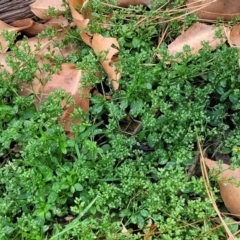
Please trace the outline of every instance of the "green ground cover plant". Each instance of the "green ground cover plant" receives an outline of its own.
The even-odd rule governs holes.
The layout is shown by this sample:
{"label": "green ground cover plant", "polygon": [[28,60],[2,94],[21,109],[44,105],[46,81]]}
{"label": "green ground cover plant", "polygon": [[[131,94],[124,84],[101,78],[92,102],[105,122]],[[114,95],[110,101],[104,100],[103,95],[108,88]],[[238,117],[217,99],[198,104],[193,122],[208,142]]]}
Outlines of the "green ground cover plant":
{"label": "green ground cover plant", "polygon": [[[62,126],[57,121],[62,112],[60,101],[67,95],[61,91],[54,91],[41,105],[41,109],[36,109],[33,95],[24,98],[19,95],[19,84],[23,82],[31,82],[38,65],[26,42],[20,48],[13,45],[17,37],[6,33],[6,39],[12,42],[11,48],[14,57],[6,59],[14,74],[4,71],[0,72],[0,220],[0,239],[46,239],[82,239],[86,240],[99,239],[154,239],[209,239],[213,240],[226,239],[226,234],[208,197],[200,174],[198,170],[190,177],[187,173],[197,153],[196,141],[198,136],[210,156],[217,152],[229,157],[233,164],[239,165],[240,152],[234,151],[239,145],[240,78],[238,60],[238,50],[223,44],[212,52],[206,43],[198,55],[192,55],[187,47],[184,52],[178,55],[183,61],[174,61],[175,57],[168,55],[167,45],[180,34],[182,25],[189,26],[197,19],[195,15],[189,15],[182,21],[172,20],[167,10],[181,6],[181,1],[174,1],[161,12],[157,12],[158,17],[167,21],[163,23],[152,19],[157,9],[167,1],[154,1],[150,8],[137,6],[124,9],[113,8],[98,1],[91,1],[88,6],[92,10],[94,17],[88,27],[90,31],[116,37],[120,43],[119,66],[123,69],[119,91],[114,92],[99,64],[93,50],[77,38],[79,34],[75,28],[71,29],[68,36],[58,47],[70,41],[81,49],[80,53],[74,52],[68,57],[68,61],[87,71],[98,70],[102,72],[103,78],[101,82],[92,75],[86,76],[86,82],[96,85],[100,92],[111,95],[111,100],[91,95],[91,106],[88,114],[76,108],[72,118],[82,118],[82,123],[71,127],[76,138],[72,139],[67,137]],[[123,120],[130,117],[143,125],[138,133],[132,135],[123,130]],[[99,27],[105,13],[111,13],[111,30]],[[49,75],[57,71],[64,60],[57,57],[55,66],[48,66]],[[159,49],[156,48],[159,37],[168,24],[168,34]],[[217,186],[212,186],[219,207],[224,208]],[[135,26],[143,15],[146,19],[143,25]],[[45,35],[58,34],[49,28],[45,31]],[[156,59],[155,54],[161,54],[162,60]],[[125,14],[130,14],[132,18],[126,19]],[[67,12],[67,16],[71,22],[71,15]],[[24,64],[24,68],[19,70],[20,64]]]}

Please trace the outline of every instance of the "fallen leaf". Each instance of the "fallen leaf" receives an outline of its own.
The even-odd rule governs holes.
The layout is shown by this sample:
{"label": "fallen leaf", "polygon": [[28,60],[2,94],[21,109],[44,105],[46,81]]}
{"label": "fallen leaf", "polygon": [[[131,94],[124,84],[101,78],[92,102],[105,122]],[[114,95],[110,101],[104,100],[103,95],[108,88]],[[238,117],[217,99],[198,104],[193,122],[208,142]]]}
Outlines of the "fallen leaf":
{"label": "fallen leaf", "polygon": [[[45,64],[49,65],[52,64],[48,59],[41,57],[47,54],[52,53],[56,56],[60,55],[64,58],[65,58],[75,49],[73,45],[70,43],[66,46],[60,50],[57,46],[56,48],[56,41],[61,42],[64,38],[66,33],[62,33],[55,37],[49,41],[48,37],[40,38],[40,39],[36,37],[28,38],[27,41],[32,53],[35,54],[35,57],[38,62],[38,67],[40,68]],[[25,83],[21,85],[21,91],[19,94],[24,97],[28,96],[31,94],[37,94],[39,91],[39,80],[43,81],[48,78],[49,73],[45,71],[41,71],[37,70],[35,73],[35,77],[31,85],[25,84]],[[36,46],[40,43],[40,49],[36,50]],[[20,42],[17,42],[16,45],[20,45]]]}
{"label": "fallen leaf", "polygon": [[46,16],[47,12],[48,14],[49,7],[55,8],[55,9],[60,11],[60,13],[63,13],[65,11],[65,7],[62,6],[62,0],[50,0],[52,1],[44,0],[36,0],[34,3],[30,4],[30,8],[33,13],[38,17],[41,19],[45,20],[49,20],[53,17]]}
{"label": "fallen leaf", "polygon": [[[185,45],[189,45],[191,49],[191,53],[194,54],[198,53],[199,50],[203,48],[202,44],[203,40],[204,42],[208,42],[211,48],[214,49],[221,44],[226,41],[226,36],[225,31],[229,31],[228,28],[211,26],[206,24],[198,22],[194,24],[182,34],[178,37],[168,46],[169,54],[173,55],[179,52],[182,52]],[[215,32],[220,29],[219,28],[222,30],[222,39],[219,39],[215,37]]]}
{"label": "fallen leaf", "polygon": [[226,21],[229,21],[238,16],[240,16],[240,1],[238,0],[233,0],[229,1],[223,0],[205,0],[201,1],[197,0],[188,0],[186,5],[190,13],[191,12],[196,12],[200,18],[208,20],[216,20],[220,18],[221,18]]}
{"label": "fallen leaf", "polygon": [[226,207],[232,214],[236,214],[236,217],[240,218],[240,187],[236,187],[234,183],[229,181],[233,178],[234,178],[234,182],[239,181],[240,181],[240,168],[238,168],[234,170],[230,170],[228,164],[220,164],[215,161],[212,160],[207,158],[204,158],[205,162],[207,166],[217,178],[218,183],[220,188],[220,193]]}
{"label": "fallen leaf", "polygon": [[[64,58],[66,58],[73,50],[77,51],[76,50],[73,44],[69,43],[68,45],[63,47],[60,50],[59,47],[56,47],[56,42],[60,42],[65,38],[66,34],[67,33],[59,33],[59,35],[54,37],[50,40],[49,41],[48,37],[39,38],[35,37],[29,38],[27,40],[31,50],[31,52],[35,54],[36,55],[43,55],[51,53],[55,54],[53,55],[55,56],[60,55]],[[40,43],[41,44],[40,49],[36,50],[36,46]],[[17,45],[20,43],[18,42],[15,44]]]}
{"label": "fallen leaf", "polygon": [[119,50],[119,45],[116,39],[114,38],[106,38],[99,34],[94,34],[93,36],[92,43],[92,47],[96,55],[98,55],[102,53],[104,59],[101,63],[104,69],[109,77],[112,81],[113,89],[117,90],[119,86],[119,80],[121,76],[119,71],[118,73],[114,64],[114,56],[118,54]]}
{"label": "fallen leaf", "polygon": [[74,24],[79,28],[82,30],[80,36],[81,36],[83,41],[90,46],[91,46],[91,42],[92,34],[88,32],[88,34],[85,30],[85,29],[89,23],[90,19],[85,17],[84,14],[80,14],[76,9],[81,9],[83,5],[83,0],[69,0],[69,4],[71,12],[73,19]]}
{"label": "fallen leaf", "polygon": [[[70,126],[72,122],[71,115],[76,107],[80,107],[83,111],[87,112],[89,108],[89,97],[90,87],[83,86],[81,83],[82,71],[77,69],[76,68],[75,64],[69,63],[63,63],[60,71],[52,76],[51,80],[47,82],[44,86],[38,79],[35,79],[31,86],[26,85],[26,84],[21,87],[26,88],[32,89],[36,97],[36,105],[39,109],[40,102],[45,100],[50,93],[55,90],[64,90],[68,94],[73,97],[75,102],[73,105],[69,106],[66,105],[66,100],[61,101],[61,105],[64,111],[61,117],[60,116],[60,121],[64,128],[65,132],[70,133]],[[74,121],[74,124],[80,123],[82,119],[77,119],[79,120]]]}
{"label": "fallen leaf", "polygon": [[5,39],[2,34],[4,30],[6,30],[12,32],[12,31],[17,32],[24,29],[28,28],[32,23],[27,22],[29,23],[28,24],[23,26],[23,25],[15,27],[16,26],[12,26],[3,22],[4,21],[0,21],[0,53],[3,53],[7,51],[9,47],[9,42],[5,40]]}
{"label": "fallen leaf", "polygon": [[85,29],[87,26],[90,20],[91,19],[85,19],[84,16],[76,11],[75,7],[79,5],[75,3],[75,4],[71,2],[75,2],[72,0],[72,1],[70,0],[69,3],[69,4],[71,11],[73,19],[74,24],[79,28],[81,29],[81,31],[80,35],[82,39],[87,45],[91,46],[91,42],[92,34],[88,32],[85,31]]}
{"label": "fallen leaf", "polygon": [[[74,97],[75,103],[74,105],[66,107],[66,102],[64,99],[61,104],[64,111],[60,118],[66,132],[70,132],[70,125],[72,121],[71,119],[71,115],[76,107],[80,107],[83,111],[87,112],[89,109],[89,96],[90,88],[85,87],[81,83],[82,71],[77,69],[75,65],[70,63],[66,63],[62,65],[62,70],[58,73],[53,75],[51,81],[48,81],[44,87],[43,85],[40,89],[41,96],[40,100],[44,100],[49,93],[55,90],[61,89],[70,95]],[[74,124],[80,123],[82,119],[79,119],[74,122]]]}
{"label": "fallen leaf", "polygon": [[138,5],[148,5],[150,4],[150,0],[118,0],[118,6],[122,7],[126,7]]}
{"label": "fallen leaf", "polygon": [[232,28],[232,29],[230,33],[230,37],[231,43],[238,47],[240,47],[240,23],[236,25]]}
{"label": "fallen leaf", "polygon": [[46,28],[47,27],[43,25],[45,24],[38,23],[33,21],[32,19],[28,18],[26,19],[18,20],[11,23],[11,26],[17,27],[22,26],[27,26],[26,28],[21,30],[21,32],[25,35],[29,37],[34,36],[35,36]]}
{"label": "fallen leaf", "polygon": [[103,54],[105,53],[104,58],[101,62],[102,65],[109,78],[111,79],[112,83],[113,89],[116,90],[119,88],[119,82],[121,75],[121,70],[118,70],[115,65],[116,59],[117,58],[115,58],[119,51],[119,46],[118,42],[116,38],[109,38],[101,36],[103,35],[98,34],[94,34],[90,33],[85,30],[87,26],[89,23],[90,19],[86,19],[84,15],[79,13],[78,12],[75,8],[81,9],[83,5],[83,1],[79,0],[69,0],[69,4],[71,11],[74,23],[81,29],[81,33],[80,35],[85,43],[92,47],[96,55]]}
{"label": "fallen leaf", "polygon": [[20,31],[26,36],[31,37],[35,36],[39,33],[46,29],[46,26],[51,26],[55,29],[57,29],[61,30],[69,25],[67,19],[62,16],[57,17],[59,18],[53,18],[48,21],[45,23],[36,22],[29,18],[15,21],[10,24],[11,26],[16,27],[21,27],[25,26],[25,28]]}
{"label": "fallen leaf", "polygon": [[[20,86],[21,90],[19,94],[24,97],[25,97],[33,93],[36,97],[36,105],[38,109],[40,105],[40,101],[44,101],[46,98],[52,91],[61,89],[74,98],[75,103],[71,106],[67,106],[65,100],[61,101],[61,105],[64,111],[60,118],[60,121],[69,137],[73,138],[74,137],[70,131],[70,126],[72,122],[71,117],[71,115],[76,107],[80,107],[84,111],[88,111],[89,107],[89,95],[90,87],[82,86],[81,81],[82,71],[77,69],[76,68],[75,64],[66,63],[62,65],[61,70],[57,73],[52,75],[47,82],[43,83],[43,81],[49,77],[49,73],[44,71],[35,71],[35,77],[30,85],[25,83]],[[52,64],[49,59],[43,58],[41,57],[52,52],[55,56],[60,55],[66,58],[72,51],[72,45],[70,44],[61,50],[57,47],[55,47],[56,41],[60,41],[66,36],[63,32],[59,36],[54,38],[50,40],[47,37],[39,39],[35,37],[31,38],[27,40],[30,47],[32,53],[35,54],[35,57],[38,62],[38,66],[40,67],[44,64]],[[2,54],[0,57],[1,70],[5,70],[3,69],[9,70],[7,65],[5,59],[6,54]],[[36,50],[36,46],[40,41],[40,49]],[[77,119],[79,120],[73,122],[75,124],[80,123],[82,119]],[[15,43],[21,48],[20,42]]]}
{"label": "fallen leaf", "polygon": [[31,18],[27,18],[25,19],[17,20],[11,23],[10,25],[17,28],[21,27],[20,28],[24,27],[24,29],[30,28],[33,24],[34,22]]}
{"label": "fallen leaf", "polygon": [[[39,103],[47,98],[50,92],[61,89],[74,98],[75,104],[71,106],[66,106],[66,102],[64,99],[62,102],[62,108],[65,110],[60,118],[60,121],[64,127],[65,130],[68,134],[70,131],[71,117],[70,116],[75,108],[75,107],[79,107],[85,111],[88,111],[89,105],[89,100],[88,96],[90,89],[89,87],[82,88],[80,81],[82,74],[82,70],[77,70],[75,65],[68,63],[63,64],[61,69],[58,73],[51,75],[49,81],[43,83],[43,81],[49,77],[49,73],[44,71],[35,71],[35,77],[31,84],[24,83],[20,86],[21,90],[19,94],[24,97],[25,97],[33,93],[36,97],[36,105],[39,109]],[[58,55],[60,55],[65,58],[72,52],[73,46],[70,44],[64,48],[59,49],[56,45],[56,41],[61,41],[65,37],[65,33],[61,33],[56,37],[50,40],[47,37],[39,39],[35,37],[26,39],[30,48],[32,53],[35,54],[35,57],[38,62],[38,66],[40,67],[44,64],[52,64],[49,59],[41,58],[46,54],[53,53],[55,57]],[[0,56],[0,61],[2,69],[9,70],[5,60],[6,53],[1,55]],[[20,41],[15,44],[21,49]],[[39,49],[36,49],[36,44],[37,46],[39,42],[41,45]],[[81,118],[73,123],[81,122]]]}

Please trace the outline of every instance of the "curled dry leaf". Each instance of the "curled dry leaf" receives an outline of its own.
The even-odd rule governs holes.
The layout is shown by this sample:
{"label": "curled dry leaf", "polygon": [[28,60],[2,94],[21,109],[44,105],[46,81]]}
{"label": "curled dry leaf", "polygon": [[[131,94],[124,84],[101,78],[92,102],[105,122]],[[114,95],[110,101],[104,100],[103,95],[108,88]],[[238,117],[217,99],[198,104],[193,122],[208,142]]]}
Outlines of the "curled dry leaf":
{"label": "curled dry leaf", "polygon": [[230,39],[231,43],[238,47],[240,47],[240,23],[236,25],[232,28],[232,29],[230,33]]}
{"label": "curled dry leaf", "polygon": [[81,34],[80,34],[84,42],[93,48],[94,52],[98,55],[102,53],[105,54],[101,63],[109,78],[111,79],[113,88],[115,90],[117,90],[119,86],[119,80],[121,76],[121,70],[118,70],[114,64],[116,59],[115,58],[119,51],[119,46],[118,42],[116,38],[111,38],[103,37],[102,35],[98,34],[92,34],[88,32],[85,31],[86,27],[91,19],[85,19],[84,15],[81,14],[76,11],[75,7],[81,8],[83,3],[83,1],[73,0],[69,0],[69,4],[71,11],[74,23],[81,29]]}
{"label": "curled dry leaf", "polygon": [[238,0],[233,0],[229,1],[225,0],[205,0],[201,1],[197,0],[188,0],[187,3],[187,7],[190,13],[191,12],[196,12],[200,18],[208,20],[218,20],[216,19],[221,18],[224,20],[229,21],[233,19],[235,17],[240,16],[240,1]]}
{"label": "curled dry leaf", "polygon": [[33,24],[34,22],[31,18],[27,18],[25,19],[17,20],[11,23],[10,25],[17,28],[22,27],[20,28],[24,27],[24,29],[30,28]]}
{"label": "curled dry leaf", "polygon": [[133,6],[138,5],[149,5],[150,3],[150,1],[148,0],[118,0],[118,6],[123,7],[127,7],[131,5]]}
{"label": "curled dry leaf", "polygon": [[33,22],[28,22],[27,25],[17,26],[18,27],[12,26],[7,24],[2,21],[0,21],[0,53],[5,53],[7,51],[9,46],[9,42],[5,40],[2,34],[3,31],[6,30],[11,32],[12,31],[16,31],[14,32],[20,31],[27,28],[33,24]]}
{"label": "curled dry leaf", "polygon": [[220,164],[220,166],[217,162],[207,158],[204,158],[205,162],[207,166],[212,172],[213,174],[217,176],[217,180],[220,188],[220,193],[226,207],[231,213],[236,215],[236,217],[240,218],[240,187],[236,187],[234,183],[229,181],[234,178],[234,182],[240,181],[240,168],[234,169],[236,170],[231,170],[229,169],[229,165],[225,164]]}
{"label": "curled dry leaf", "polygon": [[[229,30],[228,28],[222,27],[216,27],[201,23],[198,22],[194,24],[181,35],[174,40],[168,47],[169,53],[171,55],[173,55],[179,52],[182,52],[185,45],[189,45],[191,49],[191,53],[194,54],[198,53],[199,50],[203,48],[202,44],[203,40],[204,42],[208,42],[212,49],[214,49],[219,45],[221,45],[225,40],[226,42],[226,34]],[[222,32],[222,39],[217,39],[215,36],[215,32],[221,28]]]}
{"label": "curled dry leaf", "polygon": [[69,5],[71,10],[72,15],[74,24],[79,28],[81,29],[81,31],[80,35],[82,39],[87,45],[91,46],[91,42],[92,34],[88,32],[85,31],[85,29],[87,26],[90,20],[91,19],[85,19],[83,15],[77,12],[75,8],[77,6],[79,6],[79,4],[72,2],[77,2],[72,0],[73,1],[69,1]]}
{"label": "curled dry leaf", "polygon": [[45,27],[43,24],[35,22],[32,19],[28,18],[26,19],[18,20],[11,23],[11,25],[15,27],[26,26],[26,28],[20,31],[25,35],[29,37],[34,36],[35,36],[46,28]]}
{"label": "curled dry leaf", "polygon": [[57,17],[59,18],[53,18],[48,21],[45,23],[36,22],[29,18],[24,19],[15,21],[10,24],[11,26],[20,29],[18,28],[22,28],[18,31],[20,31],[25,35],[29,37],[31,37],[35,36],[39,33],[46,29],[46,26],[51,26],[55,29],[59,29],[61,32],[62,28],[69,26],[67,19],[62,16]]}
{"label": "curled dry leaf", "polygon": [[109,77],[112,81],[112,83],[114,90],[117,90],[119,86],[120,72],[117,72],[113,62],[115,61],[114,58],[118,53],[119,44],[115,38],[104,38],[102,35],[98,34],[94,34],[93,36],[92,43],[92,47],[96,55],[103,53],[103,59],[105,59],[101,62],[104,69]]}
{"label": "curled dry leaf", "polygon": [[62,0],[50,0],[52,1],[46,0],[36,0],[34,3],[30,4],[30,8],[33,13],[38,17],[41,19],[45,20],[49,20],[52,18],[47,16],[46,15],[49,9],[49,7],[51,7],[55,9],[60,11],[61,13],[65,11],[65,7],[62,6]]}

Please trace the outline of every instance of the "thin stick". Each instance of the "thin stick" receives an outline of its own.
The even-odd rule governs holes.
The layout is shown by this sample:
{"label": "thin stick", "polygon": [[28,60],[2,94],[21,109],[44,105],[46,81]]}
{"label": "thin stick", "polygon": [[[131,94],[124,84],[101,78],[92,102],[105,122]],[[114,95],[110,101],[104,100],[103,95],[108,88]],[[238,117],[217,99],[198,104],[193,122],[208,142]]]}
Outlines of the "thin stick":
{"label": "thin stick", "polygon": [[169,26],[167,26],[164,31],[160,39],[159,40],[156,50],[158,50],[164,39],[168,30]]}

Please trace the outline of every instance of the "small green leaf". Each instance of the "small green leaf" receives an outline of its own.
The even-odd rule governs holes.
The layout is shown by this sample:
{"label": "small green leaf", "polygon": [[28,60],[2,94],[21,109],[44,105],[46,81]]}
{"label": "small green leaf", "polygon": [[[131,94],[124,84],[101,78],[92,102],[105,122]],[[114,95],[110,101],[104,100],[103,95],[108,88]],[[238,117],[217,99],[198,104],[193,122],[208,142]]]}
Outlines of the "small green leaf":
{"label": "small green leaf", "polygon": [[47,220],[51,220],[51,213],[49,211],[45,213],[45,219]]}
{"label": "small green leaf", "polygon": [[143,209],[143,210],[140,211],[141,216],[146,217],[148,217],[149,213],[148,211]]}
{"label": "small green leaf", "polygon": [[238,225],[236,221],[231,218],[228,217],[224,219],[224,220],[232,234],[236,233],[238,230]]}
{"label": "small green leaf", "polygon": [[83,187],[80,183],[76,183],[74,186],[76,191],[83,191]]}

